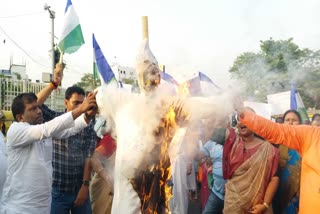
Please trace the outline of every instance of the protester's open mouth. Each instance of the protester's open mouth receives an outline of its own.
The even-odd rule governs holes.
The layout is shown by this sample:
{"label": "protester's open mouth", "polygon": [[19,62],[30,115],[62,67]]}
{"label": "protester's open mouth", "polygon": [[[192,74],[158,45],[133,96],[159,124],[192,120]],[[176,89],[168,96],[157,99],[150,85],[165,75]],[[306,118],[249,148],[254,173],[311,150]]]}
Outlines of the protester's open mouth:
{"label": "protester's open mouth", "polygon": [[246,126],[242,125],[241,125],[238,127],[242,130],[248,128]]}

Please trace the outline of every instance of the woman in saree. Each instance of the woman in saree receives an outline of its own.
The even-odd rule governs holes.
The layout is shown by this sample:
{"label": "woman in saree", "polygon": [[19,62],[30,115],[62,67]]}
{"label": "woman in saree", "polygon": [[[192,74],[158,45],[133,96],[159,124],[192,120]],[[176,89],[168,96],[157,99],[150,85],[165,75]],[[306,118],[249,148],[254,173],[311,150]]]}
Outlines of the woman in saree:
{"label": "woman in saree", "polygon": [[237,126],[238,130],[237,134],[234,129],[230,128],[226,130],[226,140],[223,153],[223,174],[227,182],[225,186],[225,200],[223,212],[227,214],[260,213],[262,214],[273,213],[271,203],[278,186],[279,180],[278,176],[276,175],[279,159],[279,153],[278,149],[268,142],[263,140],[257,136],[243,124],[239,123]]}
{"label": "woman in saree", "polygon": [[[300,173],[301,175],[301,158],[298,152],[294,149],[290,149],[285,146],[281,145],[279,146],[280,156],[279,166],[280,172],[279,176],[280,178],[280,182],[278,190],[273,203],[274,205],[274,212],[281,214],[294,214],[298,213],[299,203]],[[284,124],[293,125],[300,125],[302,122],[300,114],[295,110],[289,110],[284,113]]]}
{"label": "woman in saree", "polygon": [[94,173],[92,180],[90,184],[90,194],[92,210],[92,213],[97,214],[110,214],[111,212],[113,197],[113,174],[115,158],[116,143],[115,139],[116,137],[113,132],[114,128],[114,124],[111,119],[107,121],[99,118],[96,123],[95,127],[97,135],[101,139],[98,143],[91,159],[91,165],[93,169]]}

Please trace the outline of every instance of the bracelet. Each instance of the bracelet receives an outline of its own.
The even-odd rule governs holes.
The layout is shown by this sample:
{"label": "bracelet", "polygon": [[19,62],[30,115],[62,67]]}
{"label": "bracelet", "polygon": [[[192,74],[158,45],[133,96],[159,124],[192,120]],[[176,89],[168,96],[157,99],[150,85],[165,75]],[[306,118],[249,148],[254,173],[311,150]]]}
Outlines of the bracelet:
{"label": "bracelet", "polygon": [[49,85],[51,89],[55,90],[56,89],[57,89],[51,82]]}
{"label": "bracelet", "polygon": [[54,81],[51,81],[50,83],[50,87],[53,89],[57,89],[58,88],[58,84]]}
{"label": "bracelet", "polygon": [[268,204],[265,202],[263,202],[263,204],[268,210],[270,208]]}

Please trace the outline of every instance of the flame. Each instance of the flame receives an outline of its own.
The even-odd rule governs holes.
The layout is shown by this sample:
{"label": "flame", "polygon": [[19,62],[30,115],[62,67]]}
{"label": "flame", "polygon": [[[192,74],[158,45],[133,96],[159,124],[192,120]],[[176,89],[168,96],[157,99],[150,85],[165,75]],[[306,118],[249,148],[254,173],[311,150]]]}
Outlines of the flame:
{"label": "flame", "polygon": [[168,152],[170,144],[179,126],[177,123],[177,117],[182,120],[186,118],[186,114],[182,112],[182,108],[181,103],[176,103],[171,105],[165,113],[161,121],[159,126],[155,132],[155,136],[157,136],[159,141],[158,147],[155,147],[156,154],[160,155],[158,156],[158,161],[151,166],[146,166],[145,170],[134,180],[131,182],[135,190],[137,191],[141,201],[141,212],[145,214],[154,214],[171,213],[169,206],[169,201],[172,196],[171,164]]}
{"label": "flame", "polygon": [[[171,185],[170,187],[167,183],[168,181],[171,177],[171,165],[167,166],[166,167],[166,162],[169,161],[168,151],[171,140],[173,137],[177,127],[176,120],[176,114],[174,110],[173,106],[170,106],[165,118],[166,118],[165,123],[167,124],[165,127],[165,132],[163,137],[163,141],[161,145],[160,162],[160,167],[163,171],[162,175],[168,174],[167,175],[165,182],[160,184],[162,187],[164,184],[165,196],[165,206],[168,210],[169,205],[169,201],[172,196]],[[169,141],[170,138],[170,142]]]}

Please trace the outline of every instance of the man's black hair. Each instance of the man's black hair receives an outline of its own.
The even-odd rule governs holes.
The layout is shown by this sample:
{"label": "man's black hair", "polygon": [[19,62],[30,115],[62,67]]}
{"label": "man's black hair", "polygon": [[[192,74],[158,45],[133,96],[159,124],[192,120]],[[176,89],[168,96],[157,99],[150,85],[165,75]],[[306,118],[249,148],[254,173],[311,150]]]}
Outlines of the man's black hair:
{"label": "man's black hair", "polygon": [[37,96],[33,93],[22,93],[14,98],[12,103],[11,110],[12,108],[12,113],[15,120],[16,121],[18,121],[16,117],[16,115],[21,114],[23,114],[25,110],[25,104],[29,104],[34,102],[37,101]]}
{"label": "man's black hair", "polygon": [[65,99],[69,100],[71,98],[72,94],[77,93],[77,94],[85,96],[86,95],[85,92],[81,87],[75,85],[73,86],[72,86],[68,88],[67,89],[65,93]]}

